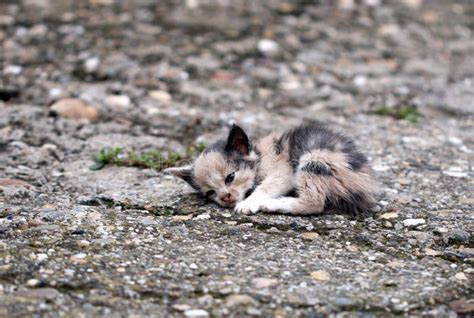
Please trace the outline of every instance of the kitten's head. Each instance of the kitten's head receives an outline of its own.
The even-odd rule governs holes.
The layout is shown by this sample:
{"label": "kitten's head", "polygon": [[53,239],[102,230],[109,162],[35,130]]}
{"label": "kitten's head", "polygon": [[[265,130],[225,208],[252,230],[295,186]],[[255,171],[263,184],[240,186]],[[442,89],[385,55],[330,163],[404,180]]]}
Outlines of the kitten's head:
{"label": "kitten's head", "polygon": [[203,195],[214,201],[218,204],[225,207],[231,207],[246,198],[254,188],[256,172],[255,168],[256,158],[251,149],[249,139],[243,130],[238,125],[233,125],[226,140],[219,140],[205,149],[194,162],[192,165],[176,168],[171,168],[164,170],[184,180]]}

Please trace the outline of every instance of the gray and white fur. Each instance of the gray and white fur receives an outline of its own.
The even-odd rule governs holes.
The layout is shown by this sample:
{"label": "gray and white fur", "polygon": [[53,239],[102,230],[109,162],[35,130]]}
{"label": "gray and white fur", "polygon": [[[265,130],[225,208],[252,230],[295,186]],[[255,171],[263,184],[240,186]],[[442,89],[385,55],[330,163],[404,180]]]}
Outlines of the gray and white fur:
{"label": "gray and white fur", "polygon": [[366,157],[356,146],[352,139],[320,125],[307,125],[298,127],[281,134],[269,134],[252,144],[244,131],[238,125],[233,125],[227,138],[219,140],[208,147],[191,165],[178,168],[170,168],[166,170],[187,182],[202,194],[224,207],[234,207],[236,212],[246,214],[265,212],[298,215],[315,215],[327,212],[347,214],[355,218],[370,212],[376,190],[376,183]]}

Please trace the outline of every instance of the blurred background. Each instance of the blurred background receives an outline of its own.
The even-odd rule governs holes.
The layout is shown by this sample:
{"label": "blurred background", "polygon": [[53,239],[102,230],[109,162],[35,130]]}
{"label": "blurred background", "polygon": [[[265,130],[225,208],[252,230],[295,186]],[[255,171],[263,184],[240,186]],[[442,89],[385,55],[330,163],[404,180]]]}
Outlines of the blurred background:
{"label": "blurred background", "polygon": [[[74,98],[93,108],[79,116],[102,122],[115,122],[145,129],[149,135],[167,135],[188,141],[234,120],[253,130],[298,123],[303,120],[342,121],[358,113],[373,113],[417,120],[418,112],[473,114],[472,58],[474,53],[472,37],[474,6],[472,1],[403,0],[399,1],[365,0],[314,1],[304,0],[289,1],[211,0],[151,1],[142,0],[130,1],[96,0],[84,1],[32,0],[15,1],[1,0],[0,5],[0,39],[2,43],[0,97],[2,101],[35,105],[43,110],[66,98]],[[58,109],[79,108],[63,104]]]}

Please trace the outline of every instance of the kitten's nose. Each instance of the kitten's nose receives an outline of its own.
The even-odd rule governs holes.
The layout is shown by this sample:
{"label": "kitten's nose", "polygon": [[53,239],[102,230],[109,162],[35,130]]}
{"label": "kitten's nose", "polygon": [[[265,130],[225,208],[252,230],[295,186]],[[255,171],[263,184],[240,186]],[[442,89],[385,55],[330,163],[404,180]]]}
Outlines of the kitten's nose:
{"label": "kitten's nose", "polygon": [[233,203],[235,200],[230,193],[228,193],[224,194],[224,195],[220,197],[221,201],[228,203]]}

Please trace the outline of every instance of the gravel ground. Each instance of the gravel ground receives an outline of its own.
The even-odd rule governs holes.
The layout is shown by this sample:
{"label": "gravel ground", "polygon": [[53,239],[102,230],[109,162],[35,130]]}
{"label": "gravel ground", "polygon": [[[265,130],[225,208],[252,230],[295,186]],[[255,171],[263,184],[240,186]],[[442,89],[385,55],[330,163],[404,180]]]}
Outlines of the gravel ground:
{"label": "gravel ground", "polygon": [[[362,317],[393,316],[453,317],[474,314],[473,184],[474,118],[474,5],[472,1],[413,0],[393,1],[248,1],[244,0],[130,1],[95,0],[85,1],[0,1],[1,80],[0,85],[0,316],[59,316],[248,317]],[[234,120],[256,135],[306,122],[325,122],[335,129],[356,136],[357,143],[367,151],[381,185],[375,215],[364,220],[350,220],[344,216],[294,217],[271,215],[240,216],[202,200],[183,183],[154,170],[109,165],[99,171],[91,171],[92,157],[106,145],[137,151],[165,148],[180,152],[198,142],[208,142],[225,131]],[[407,120],[394,118],[404,106],[418,111]]]}

